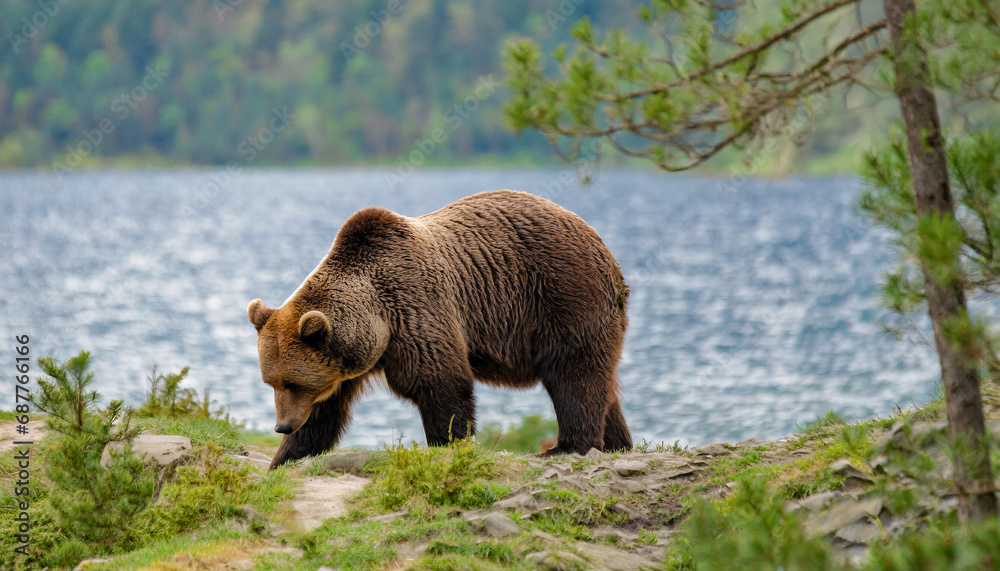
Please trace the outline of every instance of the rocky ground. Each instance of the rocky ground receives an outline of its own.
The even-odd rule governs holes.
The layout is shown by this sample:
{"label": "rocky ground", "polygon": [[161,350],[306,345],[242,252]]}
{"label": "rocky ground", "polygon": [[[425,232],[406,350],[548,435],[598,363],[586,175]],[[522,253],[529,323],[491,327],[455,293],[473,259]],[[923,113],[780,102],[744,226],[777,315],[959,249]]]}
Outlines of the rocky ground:
{"label": "rocky ground", "polygon": [[[694,496],[722,499],[732,494],[737,480],[756,473],[797,488],[783,509],[799,512],[809,533],[826,537],[848,563],[862,561],[870,544],[912,527],[923,515],[954,510],[958,501],[950,481],[951,469],[943,444],[943,421],[910,421],[866,429],[863,446],[853,450],[835,444],[844,438],[836,429],[809,432],[771,442],[753,439],[735,444],[718,443],[689,450],[663,448],[619,454],[589,453],[548,459],[500,453],[511,492],[486,509],[452,510],[447,516],[468,520],[479,541],[527,538],[536,549],[526,555],[525,564],[540,568],[640,569],[661,567],[666,551]],[[269,519],[254,513],[246,515],[266,531],[256,540],[235,545],[230,550],[208,554],[177,553],[164,562],[165,568],[188,569],[254,568],[267,553],[281,553],[292,563],[303,557],[293,539],[320,526],[325,519],[347,514],[352,500],[371,480],[372,474],[364,470],[371,451],[337,451],[302,463],[290,473],[299,483],[294,498]],[[583,534],[578,529],[571,536],[549,533],[532,524],[541,513],[562,508],[551,497],[560,491],[584,499],[615,517],[595,518]],[[179,459],[192,447],[178,437],[142,436],[135,450],[166,465]],[[403,569],[427,551],[428,541],[418,538],[397,543],[392,566]],[[906,514],[894,513],[890,496],[898,489],[914,490],[918,505],[907,508]],[[231,457],[266,471],[270,450],[248,447],[248,453]],[[372,521],[389,522],[407,515],[405,504],[401,511],[368,515]],[[114,561],[87,561],[78,568],[115,568]],[[989,423],[990,431],[1000,438],[1000,418]],[[931,464],[916,461],[930,458]],[[0,451],[10,444],[2,441]]]}
{"label": "rocky ground", "polygon": [[[590,526],[590,541],[570,540],[535,529],[526,532],[543,540],[546,549],[529,554],[526,561],[542,569],[583,568],[622,570],[662,567],[665,551],[686,512],[684,503],[691,494],[721,498],[731,494],[736,482],[725,476],[739,477],[747,470],[769,475],[768,467],[792,466],[791,470],[811,465],[835,486],[786,502],[785,511],[800,511],[809,533],[826,537],[847,562],[857,564],[864,560],[869,544],[902,532],[927,515],[956,509],[957,495],[951,483],[951,468],[943,446],[944,421],[897,422],[887,429],[871,433],[872,457],[868,463],[845,458],[814,459],[824,446],[824,438],[791,437],[769,442],[753,438],[734,445],[719,443],[688,450],[606,454],[593,450],[588,454],[554,458],[523,457],[517,460],[527,474],[535,474],[490,508],[454,514],[475,523],[481,538],[514,536],[525,531],[534,515],[557,506],[540,497],[554,489],[571,491],[607,502],[621,517],[617,524]],[[340,451],[322,458],[329,475],[345,474],[332,482],[360,472],[366,453]],[[898,487],[915,490],[919,505],[904,515],[892,513],[890,497]],[[418,542],[399,551],[415,559],[426,546]],[[935,468],[924,473],[922,463],[905,461],[919,457],[932,459]],[[731,472],[741,459],[760,457],[742,471]],[[989,423],[990,432],[1000,438],[1000,418]],[[374,517],[382,521],[400,516],[402,512]],[[331,487],[357,485],[357,477]],[[875,480],[891,483],[876,486]],[[397,562],[405,567],[406,559]],[[876,477],[888,473],[889,478]]]}

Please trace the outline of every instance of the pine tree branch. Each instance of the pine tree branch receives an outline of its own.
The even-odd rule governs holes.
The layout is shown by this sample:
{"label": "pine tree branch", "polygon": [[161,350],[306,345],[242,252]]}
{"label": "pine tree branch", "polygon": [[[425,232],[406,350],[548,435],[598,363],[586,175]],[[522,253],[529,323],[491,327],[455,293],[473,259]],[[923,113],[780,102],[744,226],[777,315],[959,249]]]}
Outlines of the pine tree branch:
{"label": "pine tree branch", "polygon": [[[671,82],[667,84],[633,92],[627,96],[637,98],[663,92],[698,79],[705,75],[719,70],[749,56],[763,51],[777,43],[793,36],[799,32],[809,24],[826,15],[842,7],[860,2],[860,0],[841,0],[822,7],[802,18],[785,28],[763,40],[711,65],[701,68]],[[663,58],[649,58],[659,63],[665,63]]]}

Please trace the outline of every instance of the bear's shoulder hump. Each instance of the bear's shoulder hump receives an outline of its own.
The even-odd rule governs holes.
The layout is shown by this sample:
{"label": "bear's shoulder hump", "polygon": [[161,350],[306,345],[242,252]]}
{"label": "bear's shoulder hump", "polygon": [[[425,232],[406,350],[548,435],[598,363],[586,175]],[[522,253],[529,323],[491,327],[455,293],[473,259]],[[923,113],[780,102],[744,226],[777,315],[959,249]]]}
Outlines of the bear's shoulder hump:
{"label": "bear's shoulder hump", "polygon": [[387,209],[378,207],[369,207],[358,211],[348,218],[341,227],[336,238],[336,243],[342,248],[351,250],[386,243],[386,241],[395,242],[407,240],[412,234],[412,229],[407,218]]}

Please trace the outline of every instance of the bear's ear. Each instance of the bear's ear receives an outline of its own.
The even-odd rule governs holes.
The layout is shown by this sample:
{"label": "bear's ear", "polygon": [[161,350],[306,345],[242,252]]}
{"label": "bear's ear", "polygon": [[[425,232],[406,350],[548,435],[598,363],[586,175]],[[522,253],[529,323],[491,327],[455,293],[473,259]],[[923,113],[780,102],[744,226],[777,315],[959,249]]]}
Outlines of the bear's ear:
{"label": "bear's ear", "polygon": [[258,331],[263,328],[266,323],[275,310],[264,306],[261,299],[255,299],[248,304],[247,313],[248,318]]}
{"label": "bear's ear", "polygon": [[300,337],[307,343],[311,345],[319,344],[327,339],[331,330],[331,326],[327,317],[321,311],[313,310],[302,315],[299,322]]}

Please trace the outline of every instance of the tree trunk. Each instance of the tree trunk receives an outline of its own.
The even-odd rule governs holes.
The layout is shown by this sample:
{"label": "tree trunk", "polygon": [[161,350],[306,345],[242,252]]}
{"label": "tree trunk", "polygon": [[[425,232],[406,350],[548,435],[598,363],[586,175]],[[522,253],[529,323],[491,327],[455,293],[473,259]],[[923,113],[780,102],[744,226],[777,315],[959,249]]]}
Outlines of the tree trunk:
{"label": "tree trunk", "polygon": [[[966,313],[966,301],[962,284],[958,279],[946,284],[935,281],[925,259],[922,264],[926,295],[941,367],[947,406],[949,436],[958,453],[955,457],[955,478],[960,497],[959,516],[967,520],[978,520],[998,512],[986,436],[978,366],[961,348],[952,343],[943,329],[944,324]],[[915,15],[915,0],[883,0],[889,28],[893,64],[896,78],[895,91],[900,102],[907,139],[914,197],[918,217],[933,215],[941,217],[954,217],[954,205],[950,190],[944,144],[935,97],[926,83],[929,76],[927,55],[917,40],[904,30],[904,22]]]}

